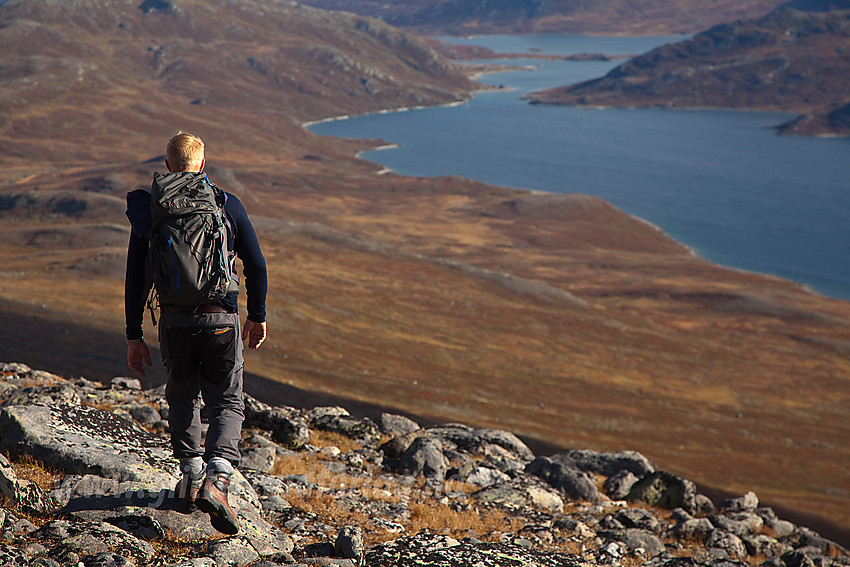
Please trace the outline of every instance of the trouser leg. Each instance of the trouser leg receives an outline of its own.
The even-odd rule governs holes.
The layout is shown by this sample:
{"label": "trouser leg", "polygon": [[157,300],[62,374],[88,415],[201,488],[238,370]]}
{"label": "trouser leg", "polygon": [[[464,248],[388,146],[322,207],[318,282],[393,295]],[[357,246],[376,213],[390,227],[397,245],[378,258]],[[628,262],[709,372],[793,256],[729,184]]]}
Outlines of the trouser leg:
{"label": "trouser leg", "polygon": [[241,458],[238,446],[241,439],[241,431],[244,418],[244,404],[242,396],[243,382],[243,361],[239,319],[237,314],[210,314],[205,329],[204,346],[200,374],[200,383],[201,391],[209,416],[209,428],[206,436],[204,460],[208,462],[214,457],[224,458],[236,467]]}
{"label": "trouser leg", "polygon": [[201,447],[201,421],[200,417],[201,395],[198,368],[198,359],[191,328],[169,325],[166,317],[162,319],[160,333],[161,348],[168,372],[165,396],[169,406],[169,425],[174,456],[179,459],[186,459],[203,455]]}

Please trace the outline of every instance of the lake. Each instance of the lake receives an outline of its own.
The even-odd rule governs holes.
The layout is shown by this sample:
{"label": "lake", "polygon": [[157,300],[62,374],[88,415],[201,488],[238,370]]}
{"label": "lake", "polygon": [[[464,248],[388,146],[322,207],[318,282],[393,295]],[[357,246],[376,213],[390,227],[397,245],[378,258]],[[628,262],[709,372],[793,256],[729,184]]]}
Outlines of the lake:
{"label": "lake", "polygon": [[534,68],[486,75],[480,81],[505,88],[478,93],[466,104],[363,116],[311,125],[310,130],[319,134],[356,138],[379,138],[398,145],[394,148],[363,152],[363,157],[407,176],[459,175],[496,185],[561,193],[581,193],[599,196],[627,212],[648,220],[710,261],[735,268],[771,274],[801,282],[824,294],[850,300],[850,262],[848,258],[850,195],[847,190],[850,171],[850,139],[777,136],[771,128],[793,117],[785,114],[736,111],[635,109],[589,109],[529,104],[521,99],[526,93],[602,76],[620,62],[616,61],[550,61],[533,58],[534,53],[565,54],[587,53],[638,54],[681,37],[594,37],[571,35],[541,35],[537,36],[483,36],[466,39],[442,38],[447,41],[485,46],[500,52],[529,53],[529,59],[504,59],[495,62]]}

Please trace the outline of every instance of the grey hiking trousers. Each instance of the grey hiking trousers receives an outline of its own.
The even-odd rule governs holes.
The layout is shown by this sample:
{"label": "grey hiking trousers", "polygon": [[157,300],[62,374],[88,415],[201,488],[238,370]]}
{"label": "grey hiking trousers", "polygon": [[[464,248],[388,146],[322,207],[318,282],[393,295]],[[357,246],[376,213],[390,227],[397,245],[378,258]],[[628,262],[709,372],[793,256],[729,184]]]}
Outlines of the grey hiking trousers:
{"label": "grey hiking trousers", "polygon": [[[213,457],[222,457],[237,467],[241,457],[238,447],[244,415],[244,405],[242,394],[244,366],[239,316],[231,313],[202,313],[164,312],[160,323],[159,342],[168,374],[165,395],[169,405],[168,419],[174,456],[179,459],[200,456],[207,462]],[[203,450],[201,446],[201,420],[200,411],[202,399],[209,416],[209,425]]]}

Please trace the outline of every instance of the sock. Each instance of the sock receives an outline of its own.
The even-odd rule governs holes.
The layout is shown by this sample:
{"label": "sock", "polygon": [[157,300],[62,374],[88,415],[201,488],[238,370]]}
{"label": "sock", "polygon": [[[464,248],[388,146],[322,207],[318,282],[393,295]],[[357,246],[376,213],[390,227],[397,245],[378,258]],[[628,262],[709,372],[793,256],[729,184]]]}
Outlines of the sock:
{"label": "sock", "polygon": [[180,466],[181,472],[184,476],[188,476],[193,480],[201,479],[204,475],[204,463],[201,456],[196,456],[198,457],[184,458],[180,459]]}
{"label": "sock", "polygon": [[207,475],[224,475],[229,476],[234,473],[233,465],[226,459],[219,457],[214,457],[209,460],[207,467]]}

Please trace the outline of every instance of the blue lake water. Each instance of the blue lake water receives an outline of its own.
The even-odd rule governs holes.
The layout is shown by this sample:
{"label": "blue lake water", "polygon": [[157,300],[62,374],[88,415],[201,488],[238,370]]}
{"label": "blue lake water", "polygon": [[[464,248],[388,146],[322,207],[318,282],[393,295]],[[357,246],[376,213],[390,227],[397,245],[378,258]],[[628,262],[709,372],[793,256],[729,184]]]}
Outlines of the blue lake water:
{"label": "blue lake water", "polygon": [[[771,128],[792,116],[772,113],[638,109],[589,109],[528,104],[520,99],[526,93],[601,76],[619,63],[607,61],[547,61],[531,58],[499,61],[506,64],[531,66],[535,69],[486,75],[481,81],[505,89],[481,92],[464,105],[370,115],[312,125],[309,130],[319,134],[357,138],[377,138],[399,145],[395,148],[365,152],[362,156],[407,176],[459,175],[497,185],[562,193],[596,194],[629,213],[648,220],[711,261],[736,268],[772,274],[801,282],[824,294],[850,300],[850,260],[847,256],[850,229],[846,216],[850,208],[850,139],[777,136]],[[586,53],[637,54],[679,37],[629,38],[545,35],[541,36],[485,36],[453,41],[482,45],[501,52]]]}

